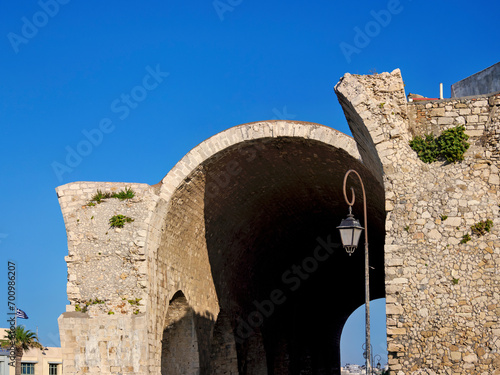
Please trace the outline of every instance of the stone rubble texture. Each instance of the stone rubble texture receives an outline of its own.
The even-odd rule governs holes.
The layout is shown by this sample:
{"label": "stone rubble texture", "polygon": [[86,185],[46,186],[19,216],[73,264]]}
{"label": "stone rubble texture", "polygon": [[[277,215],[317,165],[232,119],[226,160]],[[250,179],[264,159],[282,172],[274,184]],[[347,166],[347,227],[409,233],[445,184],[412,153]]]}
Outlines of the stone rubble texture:
{"label": "stone rubble texture", "polygon": [[[171,354],[163,353],[161,343],[173,321],[179,321],[189,335],[173,329],[170,334],[199,352],[199,361],[194,361],[191,349],[178,362],[182,373],[237,374],[236,343],[231,333],[230,319],[220,309],[205,241],[188,239],[192,232],[200,239],[205,239],[204,212],[208,162],[216,155],[223,155],[231,146],[247,152],[246,147],[259,147],[253,142],[286,137],[318,142],[343,150],[351,158],[362,161],[385,189],[385,280],[388,346],[391,374],[500,374],[499,270],[500,262],[499,182],[500,95],[407,103],[400,71],[364,76],[347,74],[334,87],[355,139],[324,126],[290,121],[259,122],[231,128],[210,138],[192,150],[156,186],[134,183],[74,182],[56,188],[66,227],[68,240],[68,297],[70,304],[59,319],[64,373],[68,375],[90,373],[113,374],[160,374],[162,368],[176,365],[163,361]],[[422,163],[408,145],[412,137],[432,132],[437,135],[455,125],[464,125],[471,144],[463,162],[451,164],[440,161],[430,164]],[[115,192],[130,187],[137,195],[130,200],[109,199],[92,207],[87,204],[96,191]],[[470,226],[486,218],[493,221],[492,231],[481,237],[471,234]],[[109,219],[119,213],[135,219],[121,228],[109,228]],[[250,359],[262,355],[257,344],[248,348]],[[250,360],[248,373],[267,373]],[[238,180],[237,168],[228,162],[227,169]],[[473,238],[463,245],[460,241],[467,232]],[[74,310],[87,304],[86,313]],[[212,359],[212,369],[202,367]],[[261,336],[254,335],[251,340],[263,341]],[[284,353],[282,364],[289,360]]]}

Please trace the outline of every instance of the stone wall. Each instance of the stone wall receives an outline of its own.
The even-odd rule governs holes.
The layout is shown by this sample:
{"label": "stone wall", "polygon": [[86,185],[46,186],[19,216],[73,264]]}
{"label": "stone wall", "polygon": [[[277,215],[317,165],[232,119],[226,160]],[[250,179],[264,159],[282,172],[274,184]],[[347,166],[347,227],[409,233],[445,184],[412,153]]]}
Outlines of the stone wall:
{"label": "stone wall", "polygon": [[145,314],[126,316],[120,314],[89,317],[86,313],[76,312],[65,312],[58,319],[61,341],[63,365],[63,374],[120,374],[127,375],[147,373],[147,344],[146,323]]}
{"label": "stone wall", "polygon": [[[77,182],[61,186],[56,189],[64,218],[68,240],[68,255],[65,259],[68,266],[68,278],[67,291],[70,304],[58,320],[63,351],[63,370],[65,374],[108,373],[137,374],[147,369],[147,336],[146,331],[147,275],[145,247],[150,212],[155,205],[157,197],[153,188],[145,184]],[[97,191],[114,193],[129,187],[137,194],[133,199],[123,201],[110,197],[101,203],[89,203]],[[134,221],[121,228],[111,228],[109,221],[111,217],[120,214],[131,217]]]}
{"label": "stone wall", "polygon": [[[150,212],[155,205],[157,198],[152,187],[144,184],[76,182],[61,186],[56,189],[59,199],[66,227],[68,242],[68,255],[66,259],[68,266],[68,280],[67,291],[71,306],[69,310],[74,310],[77,304],[82,309],[89,301],[102,300],[104,304],[91,302],[86,308],[91,316],[100,312],[130,313],[134,310],[145,311],[147,276],[145,249]],[[135,193],[135,198],[122,201],[116,198],[105,199],[101,204],[90,201],[98,191],[105,193],[115,193],[130,187]],[[124,228],[111,228],[109,221],[115,214],[131,217],[133,222],[125,224]],[[141,298],[139,305],[126,302]]]}
{"label": "stone wall", "polygon": [[[498,157],[498,97],[435,101],[424,103],[407,104],[399,70],[371,76],[354,76],[347,73],[336,87],[340,102],[351,118],[353,111],[360,118],[350,126],[363,126],[371,136],[368,140],[377,151],[383,167],[387,214],[385,255],[386,269],[386,305],[390,374],[500,374],[500,298],[499,291],[500,241]],[[463,162],[452,164],[440,161],[429,164],[423,163],[409,146],[409,141],[414,135],[432,132],[437,135],[445,129],[456,125],[465,125],[471,145]],[[471,233],[471,225],[487,219],[494,221],[492,231],[481,237]],[[472,234],[470,242],[460,243],[465,234]]]}
{"label": "stone wall", "polygon": [[466,132],[471,138],[470,142],[472,146],[468,153],[493,162],[498,162],[500,158],[498,143],[500,135],[498,131],[498,125],[500,122],[500,93],[495,94],[453,99],[445,99],[436,101],[418,102],[408,103],[408,109],[410,129],[411,134],[422,135],[432,133],[436,135],[440,134],[443,130],[460,125],[466,127]]}

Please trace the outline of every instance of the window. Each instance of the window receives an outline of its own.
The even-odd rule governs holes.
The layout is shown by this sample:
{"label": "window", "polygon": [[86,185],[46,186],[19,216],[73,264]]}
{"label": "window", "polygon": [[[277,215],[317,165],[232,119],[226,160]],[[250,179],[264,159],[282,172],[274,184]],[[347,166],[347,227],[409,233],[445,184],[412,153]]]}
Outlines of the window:
{"label": "window", "polygon": [[21,363],[21,374],[27,374],[31,375],[35,374],[35,364],[33,363]]}
{"label": "window", "polygon": [[57,368],[58,365],[56,364],[49,364],[49,375],[58,375]]}

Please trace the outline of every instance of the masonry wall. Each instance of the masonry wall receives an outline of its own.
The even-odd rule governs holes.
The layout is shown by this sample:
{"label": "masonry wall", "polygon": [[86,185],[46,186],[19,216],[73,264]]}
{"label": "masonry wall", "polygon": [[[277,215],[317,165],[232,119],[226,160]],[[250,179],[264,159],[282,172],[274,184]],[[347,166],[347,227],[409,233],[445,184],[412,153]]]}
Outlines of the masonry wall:
{"label": "masonry wall", "polygon": [[61,339],[63,370],[63,374],[102,374],[119,373],[124,375],[141,374],[147,373],[147,349],[146,321],[144,313],[132,316],[117,314],[110,316],[105,315],[90,317],[86,313],[76,312],[66,312],[61,315],[58,320]]}
{"label": "masonry wall", "polygon": [[[66,227],[68,242],[68,255],[65,259],[68,267],[68,280],[67,291],[70,304],[58,320],[63,354],[63,370],[65,374],[100,373],[104,374],[115,373],[130,374],[145,373],[147,366],[146,306],[148,299],[145,248],[151,213],[157,199],[153,188],[145,184],[137,184],[98,182],[76,182],[57,187],[57,191]],[[113,193],[130,187],[136,194],[133,199],[121,201],[115,198],[109,198],[100,203],[89,203],[97,191]],[[135,220],[121,228],[111,228],[109,221],[111,217],[120,213]]]}
{"label": "masonry wall", "polygon": [[[347,73],[335,88],[351,126],[362,126],[371,136],[371,141],[379,156],[383,167],[387,217],[385,255],[386,269],[386,305],[390,374],[500,374],[500,308],[499,291],[500,241],[498,157],[499,145],[498,97],[434,101],[426,103],[407,104],[399,70],[371,76],[354,76]],[[463,162],[450,164],[442,161],[427,164],[418,159],[408,143],[414,135],[432,132],[437,135],[446,129],[458,125],[465,125],[471,145]],[[494,222],[491,232],[481,237],[471,233],[471,226],[486,218]],[[471,241],[460,243],[465,234],[471,234]],[[353,113],[359,118],[352,122]]]}

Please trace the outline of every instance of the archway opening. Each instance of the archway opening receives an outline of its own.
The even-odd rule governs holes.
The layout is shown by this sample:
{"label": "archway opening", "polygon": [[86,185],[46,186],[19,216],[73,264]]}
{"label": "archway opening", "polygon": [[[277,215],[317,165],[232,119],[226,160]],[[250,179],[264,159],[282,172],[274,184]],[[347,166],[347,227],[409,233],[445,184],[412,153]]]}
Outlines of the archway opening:
{"label": "archway opening", "polygon": [[[363,304],[350,314],[343,327],[341,339],[341,362],[343,367],[347,364],[360,366],[365,365],[365,323],[365,304]],[[372,367],[377,368],[377,364],[382,370],[388,362],[386,326],[385,298],[380,298],[370,301],[370,327],[371,335]]]}
{"label": "archway opening", "polygon": [[[371,264],[377,269],[372,274],[372,297],[384,297],[384,265],[383,254],[385,210],[383,189],[367,168],[343,150],[315,141],[298,138],[280,138],[246,142],[216,155],[204,164],[205,187],[204,210],[206,243],[216,290],[221,308],[228,312],[234,329],[240,374],[265,373],[250,371],[245,365],[255,361],[256,352],[265,364],[267,374],[340,373],[340,335],[346,318],[363,300],[364,281],[363,252],[359,251],[350,258],[341,247],[337,227],[347,213],[347,206],[343,197],[342,184],[345,172],[352,167],[360,173],[369,193],[367,199],[370,222]],[[354,214],[362,220],[362,196],[358,189]],[[351,182],[356,189],[360,187],[355,180]]]}
{"label": "archway opening", "polygon": [[161,375],[191,374],[199,374],[199,370],[200,366],[199,361],[198,342],[195,327],[193,310],[189,305],[183,293],[179,290],[172,298],[169,303],[163,332],[161,358]]}
{"label": "archway opening", "polygon": [[[211,373],[205,369],[229,369],[234,372],[235,354],[238,374],[340,374],[340,337],[346,318],[364,301],[364,258],[362,250],[348,256],[341,246],[337,227],[348,212],[342,189],[344,175],[348,169],[354,169],[361,175],[367,192],[367,204],[370,223],[370,263],[374,268],[371,277],[371,298],[384,298],[384,264],[385,202],[381,176],[375,176],[360,160],[352,148],[352,139],[330,129],[306,125],[296,126],[295,132],[305,136],[284,136],[254,139],[244,133],[245,140],[237,140],[242,133],[259,127],[255,124],[235,129],[227,139],[219,135],[199,147],[199,151],[186,156],[190,169],[181,163],[172,175],[183,179],[175,190],[167,193],[169,206],[158,253],[159,265],[166,270],[159,274],[166,280],[158,285],[184,290],[195,311],[200,353],[200,374]],[[358,180],[352,179],[349,184],[357,192],[353,213],[364,226],[363,201]],[[331,143],[311,138],[312,129],[327,133]],[[196,317],[207,316],[207,325],[202,327]],[[221,151],[209,153],[211,146]],[[204,160],[194,165],[193,160],[200,158]],[[278,127],[272,126],[272,132],[279,132]]]}

